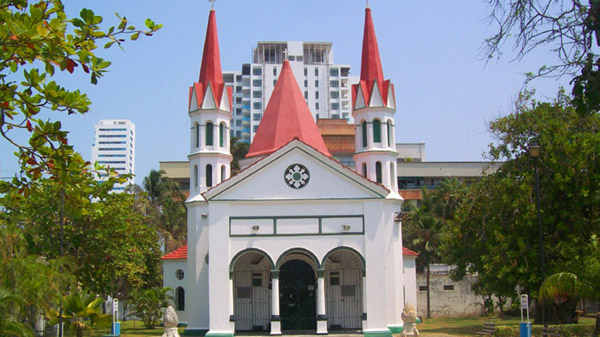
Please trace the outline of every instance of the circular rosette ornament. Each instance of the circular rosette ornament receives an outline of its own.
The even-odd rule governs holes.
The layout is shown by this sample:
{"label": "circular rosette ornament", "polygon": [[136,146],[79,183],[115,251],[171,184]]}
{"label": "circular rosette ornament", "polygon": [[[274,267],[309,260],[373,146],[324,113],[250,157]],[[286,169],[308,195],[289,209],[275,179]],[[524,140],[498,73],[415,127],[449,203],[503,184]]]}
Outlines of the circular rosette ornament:
{"label": "circular rosette ornament", "polygon": [[304,166],[300,164],[292,164],[286,169],[284,174],[284,178],[288,186],[292,188],[299,189],[307,185],[309,181],[310,175],[308,169]]}

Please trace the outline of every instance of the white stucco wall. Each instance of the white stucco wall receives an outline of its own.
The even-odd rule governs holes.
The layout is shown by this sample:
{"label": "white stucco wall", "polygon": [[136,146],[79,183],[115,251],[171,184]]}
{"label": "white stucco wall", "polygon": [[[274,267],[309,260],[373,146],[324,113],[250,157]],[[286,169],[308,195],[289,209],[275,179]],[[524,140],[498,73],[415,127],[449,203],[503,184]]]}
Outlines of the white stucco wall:
{"label": "white stucco wall", "polygon": [[[189,276],[186,269],[187,261],[186,259],[176,259],[172,260],[163,260],[163,284],[173,290],[172,294],[176,299],[176,289],[181,286],[185,291],[185,309],[187,309],[188,303],[189,298],[192,293],[187,287],[186,283]],[[182,311],[176,310],[178,317],[179,321],[187,321],[187,316],[186,314],[187,310]],[[180,280],[176,278],[176,271],[180,269],[184,272],[184,278]],[[177,309],[176,304],[173,308]]]}

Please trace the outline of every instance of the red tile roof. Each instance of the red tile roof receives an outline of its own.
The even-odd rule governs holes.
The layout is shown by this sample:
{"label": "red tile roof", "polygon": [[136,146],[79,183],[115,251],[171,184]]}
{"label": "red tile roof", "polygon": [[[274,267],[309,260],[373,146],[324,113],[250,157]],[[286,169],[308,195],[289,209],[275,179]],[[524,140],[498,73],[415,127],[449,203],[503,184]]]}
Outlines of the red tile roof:
{"label": "red tile roof", "polygon": [[161,257],[162,260],[183,259],[187,259],[187,244],[183,246]]}
{"label": "red tile roof", "polygon": [[327,156],[331,156],[315,123],[311,113],[305,101],[304,96],[295,79],[289,62],[285,59],[281,72],[264,113],[246,158],[267,155],[274,152],[296,138]]}
{"label": "red tile roof", "polygon": [[419,256],[419,254],[411,250],[404,247],[403,248],[403,255],[406,256]]}

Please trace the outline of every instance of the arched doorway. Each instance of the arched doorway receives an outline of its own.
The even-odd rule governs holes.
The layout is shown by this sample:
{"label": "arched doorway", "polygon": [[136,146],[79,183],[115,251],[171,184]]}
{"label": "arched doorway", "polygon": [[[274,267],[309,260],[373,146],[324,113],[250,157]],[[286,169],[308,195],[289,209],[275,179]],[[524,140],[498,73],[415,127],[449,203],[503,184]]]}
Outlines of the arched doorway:
{"label": "arched doorway", "polygon": [[316,329],[316,285],[315,272],[309,263],[297,259],[286,261],[280,268],[280,272],[279,276],[280,282],[280,311],[282,330],[312,330]]}
{"label": "arched doorway", "polygon": [[326,272],[325,284],[326,302],[326,307],[328,322],[328,328],[330,331],[341,330],[356,330],[361,329],[362,325],[363,301],[363,289],[362,282],[364,267],[364,261],[359,253],[350,248],[345,247],[341,247],[333,250],[327,254],[322,264]]}
{"label": "arched doorway", "polygon": [[250,250],[239,254],[234,258],[231,270],[233,274],[235,331],[269,331],[270,318],[271,312],[271,284],[270,271],[274,264],[264,252],[256,250]]}

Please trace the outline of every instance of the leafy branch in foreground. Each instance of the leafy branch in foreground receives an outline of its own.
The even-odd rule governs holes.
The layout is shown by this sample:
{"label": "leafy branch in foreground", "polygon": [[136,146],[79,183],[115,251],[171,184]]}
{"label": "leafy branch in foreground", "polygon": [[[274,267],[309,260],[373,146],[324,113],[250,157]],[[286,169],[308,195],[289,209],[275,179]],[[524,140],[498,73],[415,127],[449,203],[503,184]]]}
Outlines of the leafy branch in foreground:
{"label": "leafy branch in foreground", "polygon": [[[0,134],[4,140],[15,146],[21,163],[27,163],[32,171],[30,178],[36,179],[45,171],[52,168],[56,161],[53,157],[69,155],[68,151],[61,151],[63,147],[68,146],[67,132],[62,130],[60,122],[52,122],[41,117],[42,112],[63,112],[67,114],[83,114],[87,112],[91,103],[86,94],[76,90],[68,90],[52,78],[57,71],[75,74],[76,68],[80,68],[84,75],[90,77],[91,83],[96,84],[110,66],[110,62],[95,54],[99,43],[104,43],[104,48],[109,48],[115,44],[119,46],[127,39],[137,40],[140,35],[150,36],[163,26],[148,19],[144,22],[147,29],[141,30],[129,24],[126,18],[117,15],[118,23],[103,31],[100,26],[104,19],[89,9],[81,9],[79,17],[68,19],[61,0],[17,1],[0,0],[0,51]],[[29,134],[29,141],[24,143],[17,140],[20,133]]]}

